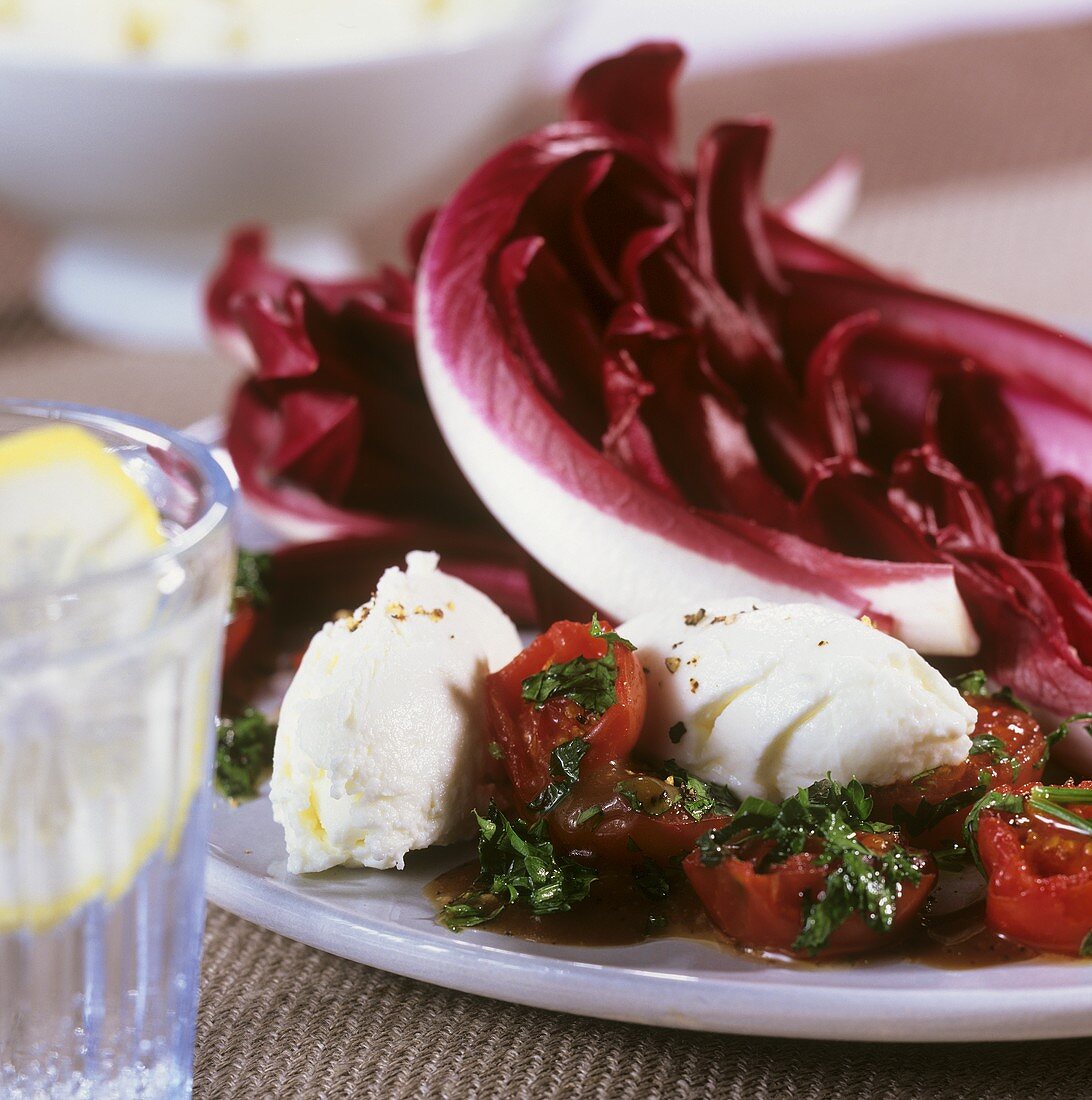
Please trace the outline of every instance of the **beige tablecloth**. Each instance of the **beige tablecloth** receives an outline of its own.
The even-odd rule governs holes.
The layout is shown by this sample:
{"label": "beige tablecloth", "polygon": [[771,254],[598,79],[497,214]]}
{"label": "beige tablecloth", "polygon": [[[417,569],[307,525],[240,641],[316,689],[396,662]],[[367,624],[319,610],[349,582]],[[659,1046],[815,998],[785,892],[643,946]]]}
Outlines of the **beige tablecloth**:
{"label": "beige tablecloth", "polygon": [[[320,1096],[401,1097],[809,1097],[1081,1097],[1092,1092],[1088,1041],[946,1047],[808,1043],[682,1033],[600,1022],[510,1006],[415,983],[324,955],[213,909],[208,922],[195,1084],[198,1097]],[[779,122],[772,188],[785,194],[843,147],[857,150],[866,164],[865,202],[842,238],[854,248],[963,294],[1092,330],[1092,28],[1092,24],[914,46],[879,55],[795,64],[705,78],[683,89],[684,136],[691,139],[701,124],[727,113],[766,112]],[[10,220],[0,227],[0,394],[77,400],[121,407],[182,426],[223,406],[232,370],[213,356],[121,353],[80,344],[52,330],[28,302],[36,237]],[[374,255],[391,246],[378,232],[365,240]]]}

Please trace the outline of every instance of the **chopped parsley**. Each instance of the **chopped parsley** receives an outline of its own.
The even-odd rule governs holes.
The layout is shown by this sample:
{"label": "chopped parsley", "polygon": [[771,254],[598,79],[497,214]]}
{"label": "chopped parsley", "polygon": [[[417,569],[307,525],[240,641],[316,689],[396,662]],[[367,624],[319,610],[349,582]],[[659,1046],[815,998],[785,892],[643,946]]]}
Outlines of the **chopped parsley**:
{"label": "chopped parsley", "polygon": [[256,709],[249,707],[233,718],[219,718],[217,724],[217,742],[215,756],[215,784],[224,797],[234,800],[256,796],[258,785],[265,772],[272,766],[274,745],[277,726]]}
{"label": "chopped parsley", "polygon": [[552,780],[528,805],[530,809],[538,813],[547,814],[557,807],[572,791],[579,779],[579,770],[580,764],[589,747],[588,743],[578,736],[553,749],[550,759],[550,772]]}
{"label": "chopped parsley", "polygon": [[643,893],[652,901],[661,901],[667,898],[670,892],[670,883],[661,869],[650,859],[646,859],[640,867],[634,868],[633,873],[634,882]]}
{"label": "chopped parsley", "polygon": [[1014,775],[1018,767],[1018,762],[1009,753],[1006,746],[1002,740],[993,734],[979,734],[971,738],[970,755],[987,753],[996,764],[1011,764],[1014,769]]}
{"label": "chopped parsley", "polygon": [[256,553],[240,550],[237,557],[236,572],[233,590],[233,607],[240,602],[248,602],[256,607],[266,606],[270,601],[269,580],[272,564],[272,556],[267,553]]}
{"label": "chopped parsley", "polygon": [[859,913],[868,928],[884,934],[892,929],[902,883],[919,884],[923,866],[916,856],[898,844],[883,852],[874,852],[859,841],[858,834],[890,831],[890,825],[871,821],[872,800],[856,779],[844,786],[828,778],[798,792],[778,805],[754,796],[745,799],[730,825],[705,835],[698,843],[699,858],[707,867],[721,863],[741,841],[769,841],[770,848],[757,865],[760,871],[819,845],[816,862],[828,868],[825,885],[819,896],[805,898],[803,923],[792,949],[814,954],[821,950],[835,931],[854,913]]}
{"label": "chopped parsley", "polygon": [[671,759],[658,765],[658,774],[637,775],[618,783],[615,790],[627,802],[631,809],[653,817],[657,817],[677,805],[697,822],[712,813],[728,817],[738,808],[739,802],[725,786],[699,779],[691,775]]}
{"label": "chopped parsley", "polygon": [[952,685],[963,695],[983,696],[988,694],[988,679],[985,672],[980,669],[959,675],[952,681]]}
{"label": "chopped parsley", "polygon": [[995,692],[990,692],[988,688],[988,678],[985,672],[980,669],[957,676],[952,682],[953,686],[963,695],[988,697],[1026,713],[1031,714],[1030,708],[1015,696],[1010,686],[1003,686]]}
{"label": "chopped parsley", "polygon": [[1091,928],[1084,938],[1079,949],[1079,955],[1082,957],[1092,957],[1092,930]]}
{"label": "chopped parsley", "polygon": [[933,828],[950,815],[973,804],[986,793],[991,776],[987,771],[979,774],[979,783],[975,786],[955,793],[945,798],[940,803],[932,803],[922,799],[911,814],[901,806],[895,806],[892,815],[894,826],[909,837],[919,836]]}
{"label": "chopped parsley", "polygon": [[577,902],[586,899],[597,876],[593,870],[557,854],[546,835],[546,822],[541,820],[530,826],[519,820],[511,821],[492,803],[485,818],[474,812],[479,831],[478,852],[480,872],[472,887],[444,907],[439,916],[441,922],[455,932],[495,919],[509,905],[523,906],[536,916],[567,911]]}
{"label": "chopped parsley", "polygon": [[733,814],[739,807],[739,801],[726,786],[693,776],[676,763],[675,759],[669,759],[661,765],[667,782],[678,789],[682,795],[682,808],[697,822],[712,813],[727,816]]}
{"label": "chopped parsley", "polygon": [[631,650],[635,649],[634,645],[613,631],[604,631],[595,614],[588,631],[591,637],[605,639],[608,649],[603,657],[587,658],[581,655],[563,663],[552,665],[524,679],[522,683],[522,699],[539,710],[548,702],[557,698],[569,699],[595,717],[602,716],[616,701],[617,662],[615,656],[615,645],[621,645]]}
{"label": "chopped parsley", "polygon": [[662,910],[663,903],[668,901],[672,889],[671,882],[662,869],[651,859],[646,858],[642,864],[632,870],[632,877],[635,885],[651,904],[651,911],[648,916],[645,929],[645,935],[654,935],[664,930],[667,925],[667,916]]}
{"label": "chopped parsley", "polygon": [[497,741],[492,741],[487,745],[487,750],[490,756],[495,760],[501,761],[505,759],[505,754],[502,746]]}
{"label": "chopped parsley", "polygon": [[604,631],[596,612],[592,616],[592,621],[589,627],[589,634],[594,638],[601,638],[606,640],[609,645],[619,644],[631,651],[635,650],[636,646],[628,640],[622,637],[614,631]]}
{"label": "chopped parsley", "polygon": [[599,805],[593,805],[584,809],[578,816],[575,823],[578,826],[583,825],[589,822],[597,819],[603,815],[603,808]]}

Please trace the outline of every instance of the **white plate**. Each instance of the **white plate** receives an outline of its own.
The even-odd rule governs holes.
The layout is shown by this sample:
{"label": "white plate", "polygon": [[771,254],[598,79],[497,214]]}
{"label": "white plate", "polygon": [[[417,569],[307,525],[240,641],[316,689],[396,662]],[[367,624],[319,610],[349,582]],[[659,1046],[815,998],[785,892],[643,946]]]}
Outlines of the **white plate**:
{"label": "white plate", "polygon": [[[541,1008],[651,1025],[773,1037],[889,1041],[988,1041],[1092,1036],[1092,964],[1030,961],[960,972],[889,959],[851,966],[772,965],[741,958],[706,942],[664,938],[626,947],[588,948],[545,946],[475,928],[456,935],[437,925],[424,888],[444,871],[472,858],[472,846],[410,854],[405,872],[338,869],[318,875],[292,876],[286,870],[283,837],[266,796],[236,807],[217,797],[213,802],[206,894],[211,902],[272,931],[348,959],[441,986]],[[246,545],[269,547],[278,542],[274,534],[243,508],[241,537]],[[218,417],[189,429],[195,437],[214,442],[222,431]]]}
{"label": "white plate", "polygon": [[213,812],[207,887],[209,900],[261,926],[333,954],[423,981],[522,1004],[602,1018],[690,1029],[781,1037],[897,1041],[940,1041],[1054,1038],[1092,1035],[1092,965],[1034,961],[962,972],[891,960],[846,967],[776,966],[745,960],[704,942],[664,938],[633,946],[606,948],[559,947],[532,943],[478,929],[454,935],[434,922],[434,910],[422,891],[438,874],[470,857],[471,849],[430,851],[412,856],[405,871],[338,870],[299,878],[286,873],[281,829],[274,822],[267,798],[234,807],[217,798]]}

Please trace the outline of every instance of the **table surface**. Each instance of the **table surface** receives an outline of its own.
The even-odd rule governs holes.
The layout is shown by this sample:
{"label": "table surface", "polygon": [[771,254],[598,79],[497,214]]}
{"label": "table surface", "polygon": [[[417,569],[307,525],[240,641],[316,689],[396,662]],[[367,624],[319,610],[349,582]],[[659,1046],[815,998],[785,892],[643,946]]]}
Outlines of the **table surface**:
{"label": "table surface", "polygon": [[[207,927],[194,1089],[198,1096],[553,1097],[1072,1097],[1087,1088],[1088,1041],[936,1047],[798,1042],[683,1033],[576,1018],[479,999],[371,970],[295,944],[213,908]],[[771,190],[783,194],[809,177],[841,148],[858,151],[866,167],[863,205],[842,236],[843,243],[940,287],[1088,331],[1092,326],[1092,125],[1092,22],[1058,28],[962,38],[903,47],[878,54],[779,64],[722,74],[707,71],[682,89],[683,138],[689,142],[704,124],[729,113],[765,113],[779,123]],[[29,301],[38,236],[12,219],[0,217],[0,395],[62,399],[120,407],[181,426],[225,407],[235,370],[214,354],[165,355],[95,348],[51,330]],[[374,256],[390,248],[390,241],[363,229],[364,246]],[[531,104],[526,119],[547,117],[546,105]]]}

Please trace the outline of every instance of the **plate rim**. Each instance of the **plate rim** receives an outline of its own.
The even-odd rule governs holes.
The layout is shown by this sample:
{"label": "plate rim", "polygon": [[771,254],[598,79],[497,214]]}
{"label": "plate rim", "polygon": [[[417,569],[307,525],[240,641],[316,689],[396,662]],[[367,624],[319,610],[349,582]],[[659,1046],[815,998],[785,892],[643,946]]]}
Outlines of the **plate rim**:
{"label": "plate rim", "polygon": [[[236,864],[210,844],[206,883],[207,900],[244,919],[308,946],[345,959],[439,987],[528,1007],[632,1024],[774,1038],[882,1042],[974,1042],[1080,1038],[1092,1035],[1092,981],[1078,986],[1020,988],[1009,998],[981,988],[903,988],[887,985],[849,996],[845,986],[818,986],[745,979],[729,974],[715,980],[687,973],[586,962],[495,947],[472,936],[452,936],[449,943],[426,940],[405,924],[368,915],[365,906],[351,922],[331,910],[321,900]],[[946,974],[982,972],[937,970]]]}

